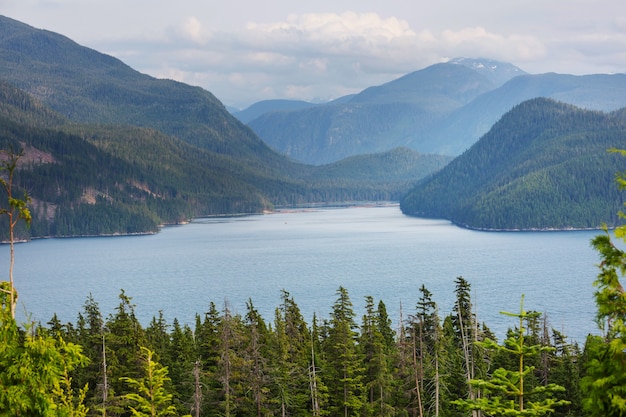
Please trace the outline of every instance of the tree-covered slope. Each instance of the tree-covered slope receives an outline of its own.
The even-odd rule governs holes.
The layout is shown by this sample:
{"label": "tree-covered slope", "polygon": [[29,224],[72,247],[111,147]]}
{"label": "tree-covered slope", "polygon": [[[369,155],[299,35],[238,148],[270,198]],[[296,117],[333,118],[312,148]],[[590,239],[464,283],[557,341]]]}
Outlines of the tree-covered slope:
{"label": "tree-covered slope", "polygon": [[21,231],[21,236],[65,236],[155,232],[159,224],[181,222],[193,217],[215,214],[248,213],[270,210],[276,205],[288,205],[365,200],[398,200],[412,187],[414,180],[441,168],[449,160],[431,155],[420,155],[413,151],[399,150],[386,154],[365,156],[323,167],[315,167],[289,162],[281,164],[282,170],[273,165],[241,164],[236,157],[210,151],[153,129],[129,126],[76,124],[69,121],[22,91],[5,82],[0,82],[0,149],[25,150],[16,174],[16,184],[33,198],[30,205],[33,216],[32,228]]}
{"label": "tree-covered slope", "polygon": [[267,113],[250,122],[249,126],[267,143],[274,149],[294,159],[313,164],[324,164],[358,154],[386,151],[401,146],[407,146],[419,151],[412,143],[442,117],[466,104],[481,94],[498,86],[483,74],[465,65],[451,64],[436,64],[436,65],[411,73],[385,84],[367,89],[349,99],[289,112],[275,112]]}
{"label": "tree-covered slope", "polygon": [[552,73],[531,75],[510,64],[484,59],[456,58],[444,64],[438,64],[406,75],[383,85],[366,89],[349,100],[325,105],[319,108],[277,114],[267,113],[248,123],[256,133],[276,150],[299,160],[317,164],[359,153],[359,149],[379,152],[399,146],[405,146],[420,152],[457,156],[469,148],[497,122],[505,112],[523,101],[539,97],[546,97],[592,110],[612,111],[626,106],[626,74],[598,74],[579,76]]}
{"label": "tree-covered slope", "polygon": [[503,85],[478,97],[470,103],[456,110],[441,120],[437,127],[423,134],[414,146],[425,152],[439,152],[450,155],[459,155],[470,147],[483,135],[509,110],[521,102],[538,97],[550,98],[590,110],[613,111],[626,106],[626,74],[597,74],[580,76],[549,73],[532,75],[526,74],[514,78]]}
{"label": "tree-covered slope", "polygon": [[445,218],[466,227],[488,229],[596,228],[604,222],[611,224],[616,221],[616,213],[621,207],[622,198],[614,185],[615,173],[621,170],[623,163],[615,154],[608,153],[606,149],[623,147],[626,139],[626,120],[623,112],[605,113],[581,109],[549,99],[539,98],[521,103],[506,114],[477,143],[439,172],[419,183],[401,202],[402,212],[412,215]]}
{"label": "tree-covered slope", "polygon": [[299,110],[315,106],[315,104],[309,102],[297,100],[287,100],[275,99],[273,100],[266,100],[255,103],[243,110],[237,111],[232,113],[235,117],[243,123],[247,123],[257,118],[266,113],[281,111],[288,111]]}
{"label": "tree-covered slope", "polygon": [[270,164],[277,165],[285,160],[273,152],[248,128],[232,116],[217,98],[206,90],[170,80],[157,79],[136,71],[117,59],[82,46],[59,34],[35,28],[9,18],[0,16],[0,79],[6,80],[37,98],[43,103],[74,122],[139,126],[152,128],[215,152],[236,156],[239,160],[246,159],[246,163]]}

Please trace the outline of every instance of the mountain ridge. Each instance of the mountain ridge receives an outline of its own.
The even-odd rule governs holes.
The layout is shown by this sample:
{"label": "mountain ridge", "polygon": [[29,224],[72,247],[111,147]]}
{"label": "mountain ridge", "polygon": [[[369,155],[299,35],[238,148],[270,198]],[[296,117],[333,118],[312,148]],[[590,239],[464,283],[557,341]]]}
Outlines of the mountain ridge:
{"label": "mountain ridge", "polygon": [[[458,156],[480,138],[504,113],[523,101],[538,97],[547,97],[585,108],[610,111],[626,106],[626,74],[595,74],[580,76],[565,74],[529,74],[510,64],[483,59],[456,58],[446,63],[433,65],[378,86],[368,88],[340,106],[327,106],[279,114],[267,113],[247,124],[274,149],[300,161],[313,164],[325,163],[364,151],[379,151],[397,146],[405,146],[420,152]],[[394,90],[394,86],[401,86],[412,79],[417,81],[418,86],[412,90],[404,86],[401,94]],[[472,80],[481,80],[485,83],[472,94]],[[446,95],[446,90],[457,91],[456,104]],[[458,91],[463,88],[464,81],[469,94],[464,101]],[[375,102],[375,92],[385,91],[386,97]],[[464,67],[466,71],[451,76],[454,67]],[[495,67],[503,72],[492,74],[489,69]],[[468,78],[467,74],[473,74],[473,78]],[[372,119],[376,124],[370,127]]]}
{"label": "mountain ridge", "polygon": [[614,180],[615,173],[621,170],[623,162],[620,158],[607,152],[608,148],[620,146],[626,136],[626,121],[623,116],[624,110],[609,113],[587,110],[546,98],[538,98],[523,102],[505,114],[478,142],[440,171],[419,183],[401,202],[401,209],[405,214],[448,219],[461,226],[480,230],[527,230],[599,228],[603,222],[613,226],[618,220],[616,213],[622,208],[622,198]]}

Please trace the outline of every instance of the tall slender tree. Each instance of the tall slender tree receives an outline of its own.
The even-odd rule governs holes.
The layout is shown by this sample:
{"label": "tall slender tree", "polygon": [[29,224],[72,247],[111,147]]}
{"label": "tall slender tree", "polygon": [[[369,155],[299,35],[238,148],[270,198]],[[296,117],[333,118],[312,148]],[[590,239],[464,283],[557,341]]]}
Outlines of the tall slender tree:
{"label": "tall slender tree", "polygon": [[[394,410],[391,401],[391,390],[394,384],[391,364],[393,341],[393,335],[388,323],[384,303],[376,309],[373,297],[366,296],[366,312],[362,320],[361,331],[359,345],[362,352],[365,370],[363,382],[366,390],[366,399],[363,414],[381,416],[393,415]],[[389,336],[392,339],[390,343]]]}
{"label": "tall slender tree", "polygon": [[310,342],[311,338],[309,330],[298,306],[291,295],[284,289],[281,294],[281,304],[275,313],[273,347],[274,345],[273,369],[273,384],[275,388],[276,396],[279,400],[280,413],[291,415],[310,415],[311,398],[309,369],[310,363]]}
{"label": "tall slender tree", "polygon": [[[606,226],[604,226],[604,233],[595,237],[591,243],[600,256],[599,273],[594,283],[597,312],[596,317],[599,328],[603,331],[603,336],[589,336],[585,348],[588,357],[586,375],[581,382],[584,394],[584,407],[591,416],[622,416],[626,414],[626,293],[621,281],[626,273],[626,252],[614,244]],[[621,225],[614,229],[615,238],[626,243],[626,225]],[[626,171],[616,173],[616,181],[620,191],[626,189]],[[610,151],[626,156],[626,150],[611,149]],[[617,214],[622,220],[626,218],[626,214],[621,211]]]}
{"label": "tall slender tree", "polygon": [[6,205],[0,208],[0,215],[6,216],[8,223],[8,238],[10,246],[9,277],[8,285],[0,285],[0,291],[8,294],[10,297],[3,298],[3,302],[8,303],[11,317],[15,318],[15,307],[17,299],[17,293],[15,289],[13,271],[14,271],[15,253],[14,247],[15,239],[15,230],[19,221],[22,220],[29,226],[32,218],[28,206],[30,198],[26,192],[22,198],[16,197],[15,193],[14,178],[20,158],[24,156],[23,150],[17,153],[5,150],[0,152],[0,185],[2,190],[6,195]]}
{"label": "tall slender tree", "polygon": [[348,417],[359,415],[363,405],[363,395],[364,391],[362,357],[358,344],[358,334],[355,329],[357,328],[354,317],[353,305],[345,288],[340,287],[337,292],[337,299],[334,304],[327,330],[327,337],[324,342],[325,360],[325,373],[330,395],[329,400],[329,408],[331,415]]}
{"label": "tall slender tree", "polygon": [[176,408],[172,403],[172,394],[167,392],[166,385],[169,380],[167,368],[161,366],[158,362],[154,360],[154,353],[147,348],[143,347],[141,349],[142,354],[141,358],[144,363],[144,375],[137,378],[123,377],[119,379],[124,382],[130,387],[131,391],[122,397],[130,403],[129,407],[133,416],[140,417],[161,417],[177,415]]}

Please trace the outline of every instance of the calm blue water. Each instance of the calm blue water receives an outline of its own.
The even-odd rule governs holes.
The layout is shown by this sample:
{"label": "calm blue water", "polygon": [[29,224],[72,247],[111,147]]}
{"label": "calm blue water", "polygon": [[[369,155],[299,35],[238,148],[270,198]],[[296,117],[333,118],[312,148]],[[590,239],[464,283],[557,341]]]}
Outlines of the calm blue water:
{"label": "calm blue water", "polygon": [[[196,313],[205,313],[211,300],[221,309],[226,301],[235,313],[245,314],[245,303],[250,298],[267,321],[272,321],[283,288],[292,295],[310,324],[314,311],[319,318],[327,318],[340,285],[348,290],[358,316],[362,315],[365,295],[384,301],[397,326],[401,305],[404,317],[412,314],[419,295],[418,289],[423,283],[431,291],[442,316],[450,313],[453,305],[455,277],[462,276],[470,282],[478,317],[501,336],[507,327],[514,325],[510,318],[499,315],[500,311],[519,311],[520,294],[525,294],[525,308],[546,313],[552,326],[581,342],[589,331],[597,333],[593,319],[595,311],[592,283],[597,274],[598,255],[590,248],[589,240],[599,232],[582,231],[517,233],[495,233],[464,230],[445,221],[405,217],[396,206],[317,209],[246,217],[200,219],[188,225],[164,228],[158,235],[142,236],[37,240],[16,246],[15,282],[20,295],[19,309],[28,311],[32,319],[46,323],[56,311],[62,322],[75,321],[88,295],[93,294],[105,316],[114,311],[122,287],[133,299],[138,317],[146,325],[161,309],[169,322],[176,317],[183,323],[193,324]],[[9,247],[0,246],[0,265],[8,266]]]}

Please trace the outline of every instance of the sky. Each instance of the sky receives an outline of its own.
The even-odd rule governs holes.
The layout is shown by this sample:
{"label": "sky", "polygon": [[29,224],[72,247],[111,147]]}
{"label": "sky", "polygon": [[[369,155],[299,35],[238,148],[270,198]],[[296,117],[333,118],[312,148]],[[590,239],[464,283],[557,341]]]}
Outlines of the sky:
{"label": "sky", "polygon": [[296,99],[316,102],[330,100],[390,81],[403,75],[455,57],[486,58],[511,63],[530,73],[554,72],[571,74],[626,73],[626,2],[618,0],[382,0],[183,0],[0,0],[0,14],[39,28],[62,34],[82,45],[116,57],[140,72],[201,87],[211,92],[226,105],[242,109],[258,101],[270,99]]}

